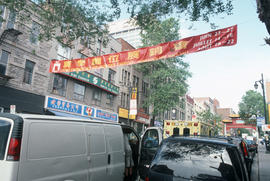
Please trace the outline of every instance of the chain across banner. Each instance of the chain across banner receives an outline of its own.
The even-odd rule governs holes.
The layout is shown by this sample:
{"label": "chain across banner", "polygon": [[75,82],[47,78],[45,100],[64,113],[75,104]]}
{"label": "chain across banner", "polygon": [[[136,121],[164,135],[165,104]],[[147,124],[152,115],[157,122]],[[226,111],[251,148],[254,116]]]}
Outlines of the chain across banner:
{"label": "chain across banner", "polygon": [[153,61],[163,59],[170,58],[182,55],[206,50],[226,46],[231,46],[237,44],[237,25],[213,31],[200,35],[189,37],[179,40],[164,43],[149,47],[147,47],[121,52],[99,56],[69,60],[51,60],[50,65],[49,72],[53,73],[68,72],[74,72],[85,71],[102,68],[107,68],[124,65],[130,65],[140,63]]}

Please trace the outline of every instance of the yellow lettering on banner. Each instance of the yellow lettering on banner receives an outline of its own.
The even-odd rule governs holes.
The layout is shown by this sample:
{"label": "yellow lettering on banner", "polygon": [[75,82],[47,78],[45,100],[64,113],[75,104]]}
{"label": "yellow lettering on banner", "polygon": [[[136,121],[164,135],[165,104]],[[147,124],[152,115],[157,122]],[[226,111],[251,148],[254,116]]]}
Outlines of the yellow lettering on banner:
{"label": "yellow lettering on banner", "polygon": [[163,53],[161,52],[163,51],[161,46],[153,48],[151,48],[149,50],[149,54],[150,58],[151,56],[155,56]]}
{"label": "yellow lettering on banner", "polygon": [[177,52],[177,50],[185,49],[187,47],[188,41],[181,41],[179,42],[174,44],[174,48]]}
{"label": "yellow lettering on banner", "polygon": [[71,61],[64,61],[64,63],[63,68],[66,69],[70,68],[71,66]]}
{"label": "yellow lettering on banner", "polygon": [[101,65],[101,57],[95,57],[97,58],[93,58],[92,61],[92,66],[95,65]]}
{"label": "yellow lettering on banner", "polygon": [[86,60],[81,59],[76,61],[78,62],[77,63],[78,67],[84,67],[86,62],[84,61]]}
{"label": "yellow lettering on banner", "polygon": [[139,58],[139,55],[140,51],[131,51],[133,52],[128,52],[128,60],[137,59]]}
{"label": "yellow lettering on banner", "polygon": [[111,63],[114,63],[119,62],[119,55],[113,55],[109,56],[108,60],[110,64]]}

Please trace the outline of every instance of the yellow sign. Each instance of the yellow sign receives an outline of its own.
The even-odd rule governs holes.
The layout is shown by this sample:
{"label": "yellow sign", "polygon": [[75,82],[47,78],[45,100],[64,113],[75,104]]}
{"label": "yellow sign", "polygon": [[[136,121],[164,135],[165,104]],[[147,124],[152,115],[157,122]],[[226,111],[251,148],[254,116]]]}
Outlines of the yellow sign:
{"label": "yellow sign", "polygon": [[[128,110],[123,108],[119,108],[119,117],[125,118],[128,119]],[[129,119],[133,119],[133,121],[136,117],[136,115],[131,115],[130,114]]]}

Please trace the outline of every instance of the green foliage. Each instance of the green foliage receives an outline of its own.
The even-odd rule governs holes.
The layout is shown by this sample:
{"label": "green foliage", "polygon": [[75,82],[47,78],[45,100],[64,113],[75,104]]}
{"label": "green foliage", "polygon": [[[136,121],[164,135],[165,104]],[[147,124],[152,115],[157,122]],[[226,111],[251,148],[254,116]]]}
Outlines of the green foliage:
{"label": "green foliage", "polygon": [[[214,15],[223,14],[230,14],[233,8],[232,5],[232,0],[183,0],[179,1],[171,0],[107,0],[1,0],[0,5],[6,6],[9,9],[17,12],[17,17],[22,25],[28,22],[31,24],[31,16],[36,14],[38,18],[37,22],[41,24],[39,38],[41,40],[50,40],[54,38],[65,44],[70,45],[73,40],[81,38],[85,40],[85,44],[91,44],[93,40],[102,37],[105,43],[108,39],[108,33],[106,25],[109,21],[112,21],[120,17],[121,9],[125,9],[122,5],[126,6],[130,17],[136,19],[137,23],[143,30],[147,28],[157,20],[161,20],[170,17],[183,17],[192,21],[203,20],[209,23],[209,18]],[[63,34],[59,34],[57,30],[61,27]]]}
{"label": "green foliage", "polygon": [[[4,6],[11,10],[16,11],[17,15],[18,22],[24,25],[27,21],[31,26],[32,22],[31,15],[37,15],[38,19],[36,19],[40,25],[40,29],[39,40],[50,40],[54,38],[61,42],[65,44],[70,45],[73,40],[81,38],[90,41],[96,40],[96,38],[102,37],[106,38],[108,33],[105,26],[109,20],[110,22],[115,18],[119,17],[120,10],[117,3],[113,0],[108,5],[107,1],[93,0],[79,0],[81,1],[73,0],[31,0],[33,1],[25,0],[0,0],[0,5]],[[58,32],[61,27],[61,34]],[[94,42],[86,42],[86,44],[92,43]]]}
{"label": "green foliage", "polygon": [[128,11],[131,15],[133,17],[138,21],[138,26],[145,27],[149,25],[149,21],[151,25],[152,19],[159,19],[173,15],[176,19],[176,16],[180,17],[184,17],[188,20],[193,21],[203,20],[204,21],[209,22],[211,16],[212,16],[224,13],[228,15],[231,14],[233,8],[232,4],[232,0],[185,0],[139,0],[140,1],[132,0],[123,0],[122,2],[128,6]]}
{"label": "green foliage", "polygon": [[[153,105],[154,110],[152,114],[155,116],[176,106],[179,105],[180,100],[180,96],[185,95],[188,86],[186,82],[187,78],[191,76],[187,69],[189,65],[181,60],[181,58],[172,58],[168,59],[151,62],[145,63],[140,64],[136,66],[138,70],[142,71],[144,75],[150,80],[150,95],[146,102],[147,105]],[[145,46],[149,46],[165,42],[179,39],[178,34],[179,27],[177,21],[172,18],[164,21],[160,21],[156,20],[154,24],[149,25],[142,34],[142,40]]]}
{"label": "green foliage", "polygon": [[211,112],[209,109],[201,112],[197,112],[198,119],[201,121],[206,122],[212,125],[213,125],[213,129],[214,135],[217,135],[218,133],[222,128],[221,128],[218,126],[219,124],[222,120],[221,116],[220,116],[216,114],[211,113]]}
{"label": "green foliage", "polygon": [[242,120],[249,120],[253,115],[257,117],[260,116],[264,116],[264,109],[263,98],[261,94],[255,91],[251,90],[250,90],[246,92],[238,106],[239,106],[239,114]]}

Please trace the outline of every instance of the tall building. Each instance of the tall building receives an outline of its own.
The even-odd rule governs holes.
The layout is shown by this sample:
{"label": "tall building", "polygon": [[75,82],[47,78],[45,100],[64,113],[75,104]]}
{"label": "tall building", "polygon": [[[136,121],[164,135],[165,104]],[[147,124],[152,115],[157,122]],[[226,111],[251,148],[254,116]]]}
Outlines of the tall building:
{"label": "tall building", "polygon": [[14,13],[3,6],[3,11],[2,16],[5,21],[1,22],[0,27],[0,111],[6,112],[10,112],[10,105],[16,105],[16,112],[23,113],[48,114],[67,116],[90,118],[111,121],[118,121],[119,75],[116,69],[102,69],[85,72],[62,73],[56,74],[48,72],[51,59],[72,59],[93,56],[92,52],[95,51],[104,54],[121,51],[121,45],[117,40],[110,38],[109,44],[105,47],[101,46],[102,40],[96,40],[96,44],[86,48],[80,40],[75,41],[73,47],[63,46],[55,40],[47,41],[39,41],[38,38],[41,25],[36,16],[31,16],[32,20],[23,25],[18,26],[18,21]]}
{"label": "tall building", "polygon": [[216,100],[214,103],[214,100],[209,97],[194,97],[193,100],[194,98],[195,102],[200,103],[200,106],[201,104],[204,108],[204,110],[211,110],[209,111],[213,114],[216,114],[216,104],[215,106]]}
{"label": "tall building", "polygon": [[[145,126],[150,124],[149,108],[145,106],[144,105],[145,100],[149,95],[148,89],[149,87],[149,81],[144,77],[142,73],[137,70],[136,70],[135,66],[129,65],[127,66],[122,66],[116,67],[118,73],[119,72],[120,77],[119,78],[120,88],[119,92],[120,96],[119,103],[119,121],[130,125],[140,134],[142,134],[145,128]],[[137,116],[132,116],[128,117],[128,110],[130,106],[130,100],[132,93],[133,90],[136,90],[137,108]],[[130,50],[135,49],[135,48],[122,38],[118,38],[117,40],[121,43],[121,47],[122,47],[121,51],[126,51]]]}
{"label": "tall building", "polygon": [[125,19],[123,20],[115,21],[108,24],[109,28],[110,35],[115,38],[121,38],[123,39],[131,45],[136,48],[138,48],[142,45],[140,33],[140,28],[133,23],[135,22],[129,19]]}

